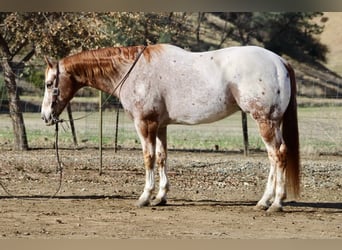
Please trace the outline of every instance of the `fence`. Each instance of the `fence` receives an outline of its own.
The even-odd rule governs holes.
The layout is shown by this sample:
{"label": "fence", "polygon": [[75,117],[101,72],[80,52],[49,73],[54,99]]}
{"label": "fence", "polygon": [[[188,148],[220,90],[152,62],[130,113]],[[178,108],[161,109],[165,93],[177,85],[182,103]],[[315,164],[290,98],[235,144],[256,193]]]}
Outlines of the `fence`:
{"label": "fence", "polygon": [[[241,123],[241,115],[237,113],[229,117],[215,123],[192,126],[176,125],[170,125],[168,128],[168,149],[183,150],[228,151],[236,151],[243,152],[243,141]],[[299,108],[299,122],[301,149],[302,153],[315,154],[340,154],[342,150],[342,106],[331,105],[333,106]],[[99,113],[95,110],[95,112],[88,116],[80,120],[75,120],[75,124],[78,146],[74,145],[70,127],[67,123],[63,123],[60,132],[60,147],[69,148],[78,148],[91,147],[95,148],[99,146],[99,131],[100,127],[99,120]],[[24,112],[24,119],[30,148],[52,148],[54,141],[54,127],[48,127],[44,125],[39,113],[35,112]],[[135,131],[133,123],[122,110],[119,112],[118,131],[118,148],[135,149],[140,147],[140,143]],[[115,107],[112,109],[106,109],[103,113],[103,133],[102,144],[104,148],[114,148],[115,144],[116,120],[117,115]],[[12,125],[8,114],[0,114],[0,148],[11,148],[13,140],[12,129]],[[250,150],[263,150],[264,146],[254,121],[248,115],[248,130]],[[76,118],[84,115],[91,111],[82,111],[78,112],[73,112],[73,116]],[[66,111],[62,116],[66,117]]]}
{"label": "fence", "polygon": [[[331,99],[325,98],[323,99],[298,97],[299,106],[299,122],[301,150],[305,154],[342,154],[342,99],[337,98]],[[192,126],[172,125],[168,126],[168,148],[176,150],[228,151],[243,152],[243,137],[241,123],[241,115],[239,112],[231,116],[215,123]],[[99,147],[100,121],[98,109],[98,96],[92,97],[77,97],[72,103],[73,114],[74,118],[90,114],[83,119],[75,121],[76,133],[78,144],[74,145],[70,127],[66,122],[60,130],[60,147],[69,148]],[[31,148],[52,148],[54,141],[54,128],[45,126],[40,117],[40,105],[43,93],[39,91],[35,94],[21,96],[28,141]],[[119,148],[133,149],[140,148],[140,143],[131,120],[120,110],[119,115],[117,144]],[[116,103],[110,103],[103,112],[103,127],[102,148],[114,148],[115,144],[117,109]],[[4,91],[0,91],[0,104],[2,108],[0,114],[0,149],[11,149],[13,141],[12,126],[6,107],[7,99]],[[255,122],[248,116],[248,126],[249,146],[252,151],[264,150],[264,146],[257,129]],[[23,81],[17,82],[19,87],[27,83]],[[61,116],[66,118],[66,111]]]}

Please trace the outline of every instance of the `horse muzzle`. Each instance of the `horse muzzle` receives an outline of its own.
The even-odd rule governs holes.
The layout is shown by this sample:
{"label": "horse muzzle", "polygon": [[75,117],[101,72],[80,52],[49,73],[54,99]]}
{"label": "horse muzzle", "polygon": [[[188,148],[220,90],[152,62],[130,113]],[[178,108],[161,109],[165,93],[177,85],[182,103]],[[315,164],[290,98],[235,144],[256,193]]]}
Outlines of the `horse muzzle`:
{"label": "horse muzzle", "polygon": [[49,115],[51,116],[47,117],[46,116],[42,114],[41,117],[43,121],[44,121],[46,126],[51,126],[55,124],[59,121],[59,119],[54,117],[55,116]]}

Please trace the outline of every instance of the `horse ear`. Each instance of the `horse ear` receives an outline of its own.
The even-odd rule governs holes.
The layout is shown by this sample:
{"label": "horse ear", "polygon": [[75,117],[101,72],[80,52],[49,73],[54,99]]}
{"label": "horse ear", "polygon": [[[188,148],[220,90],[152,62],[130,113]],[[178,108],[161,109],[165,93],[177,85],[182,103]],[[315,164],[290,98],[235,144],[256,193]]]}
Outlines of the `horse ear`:
{"label": "horse ear", "polygon": [[50,59],[46,56],[44,56],[45,61],[47,64],[49,68],[53,68],[53,64]]}

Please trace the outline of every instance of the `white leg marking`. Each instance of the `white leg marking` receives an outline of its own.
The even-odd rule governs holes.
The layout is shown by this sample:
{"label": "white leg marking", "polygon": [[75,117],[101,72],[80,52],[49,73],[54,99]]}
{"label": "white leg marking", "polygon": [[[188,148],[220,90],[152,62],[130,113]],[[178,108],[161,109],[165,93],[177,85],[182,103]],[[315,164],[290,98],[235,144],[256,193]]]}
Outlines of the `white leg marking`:
{"label": "white leg marking", "polygon": [[153,169],[146,169],[145,185],[144,190],[139,199],[137,205],[140,207],[145,206],[150,204],[150,199],[155,186],[154,181],[154,173]]}
{"label": "white leg marking", "polygon": [[157,136],[156,147],[156,152],[157,162],[159,170],[159,175],[160,179],[159,186],[159,191],[154,202],[152,203],[155,205],[162,205],[166,204],[167,200],[167,193],[169,189],[169,181],[167,175],[167,156],[166,135],[166,127],[164,128],[160,128],[160,129]]}
{"label": "white leg marking", "polygon": [[[271,163],[270,166],[270,170],[269,174],[268,179],[264,193],[262,197],[257,204],[256,208],[262,210],[266,210],[270,205],[270,200],[273,198],[274,194],[274,190],[276,183],[275,184],[276,181],[275,164],[271,156],[269,156],[269,159]],[[269,149],[268,150],[270,153]]]}

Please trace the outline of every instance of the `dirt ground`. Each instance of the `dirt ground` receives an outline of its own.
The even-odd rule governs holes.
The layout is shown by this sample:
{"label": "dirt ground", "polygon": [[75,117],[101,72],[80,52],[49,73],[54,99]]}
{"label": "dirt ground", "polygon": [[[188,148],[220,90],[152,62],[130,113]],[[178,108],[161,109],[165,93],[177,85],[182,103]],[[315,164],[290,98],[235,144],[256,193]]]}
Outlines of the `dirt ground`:
{"label": "dirt ground", "polygon": [[0,238],[78,239],[95,238],[130,239],[274,239],[282,238],[319,239],[342,238],[342,179],[341,156],[312,156],[302,157],[302,190],[301,197],[298,201],[287,200],[283,213],[269,214],[263,211],[254,211],[253,207],[262,194],[268,173],[268,163],[265,153],[255,153],[248,157],[233,153],[169,152],[169,176],[171,184],[167,206],[136,208],[135,203],[144,185],[144,171],[142,163],[142,153],[137,150],[121,150],[116,153],[111,148],[103,151],[103,175],[98,175],[99,161],[98,151],[94,149],[68,150],[61,150],[60,154],[64,167],[61,190],[56,197],[48,199],[58,188],[59,176],[56,172],[55,150],[49,150],[31,150],[27,152],[0,151],[0,181],[15,197],[10,196],[0,189]]}

